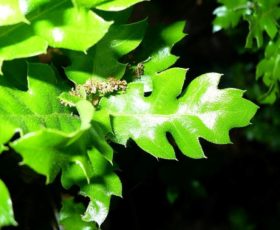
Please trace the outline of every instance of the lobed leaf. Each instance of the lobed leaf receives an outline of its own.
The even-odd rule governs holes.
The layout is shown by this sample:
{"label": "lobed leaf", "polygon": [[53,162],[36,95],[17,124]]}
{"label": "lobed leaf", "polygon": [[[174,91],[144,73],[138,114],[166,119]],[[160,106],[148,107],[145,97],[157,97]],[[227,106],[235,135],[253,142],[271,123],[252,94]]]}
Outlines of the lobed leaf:
{"label": "lobed leaf", "polygon": [[[175,64],[179,57],[171,53],[173,46],[179,41],[187,35],[183,31],[185,26],[185,22],[180,21],[167,26],[161,26],[154,28],[151,27],[147,32],[139,49],[135,51],[132,55],[132,60],[138,64],[131,63],[133,69],[135,73],[132,74],[137,76],[136,81],[143,82],[145,86],[145,92],[152,90],[152,82],[151,77]],[[138,70],[139,67],[143,69]]]}
{"label": "lobed leaf", "polygon": [[33,1],[35,0],[26,2],[26,17],[31,24],[20,23],[13,25],[0,27],[0,61],[9,60],[18,58],[34,56],[43,53],[45,53],[48,46],[77,50],[85,52],[90,47],[99,41],[107,32],[112,22],[107,22],[91,11],[83,8],[76,8],[72,6],[70,0],[56,1],[53,0],[49,1]]}
{"label": "lobed leaf", "polygon": [[69,56],[72,62],[72,65],[66,68],[66,74],[68,78],[77,84],[82,84],[86,82],[86,80],[93,78],[102,79],[112,77],[119,79],[123,76],[126,69],[126,65],[118,62],[119,58],[124,55],[135,49],[140,43],[144,35],[147,24],[146,20],[134,23],[125,25],[113,25],[109,30],[109,31],[101,41],[94,46],[85,54],[77,52],[69,52]]}
{"label": "lobed leaf", "polygon": [[179,57],[176,56],[171,53],[172,48],[175,44],[187,35],[183,32],[185,25],[185,21],[180,21],[167,26],[161,26],[157,28],[151,28],[148,30],[146,35],[137,54],[136,59],[139,60],[144,61],[144,69],[145,75],[152,75],[162,71],[173,65],[177,61]]}
{"label": "lobed leaf", "polygon": [[110,199],[111,195],[121,196],[122,190],[121,182],[117,176],[113,171],[113,168],[99,151],[95,149],[93,149],[88,152],[92,166],[92,173],[88,181],[84,179],[83,172],[79,166],[75,164],[69,164],[68,167],[63,170],[62,177],[62,183],[65,188],[69,188],[73,185],[79,185],[81,195],[89,197],[90,199],[87,209],[82,218],[85,222],[90,222],[94,221],[100,225],[103,223],[109,211]]}
{"label": "lobed leaf", "polygon": [[92,223],[88,223],[82,220],[81,217],[82,212],[83,214],[84,209],[83,205],[79,203],[75,203],[72,199],[64,199],[63,201],[62,208],[60,211],[59,218],[59,222],[63,229],[72,230],[82,229],[87,230],[98,230],[98,228]]}
{"label": "lobed leaf", "polygon": [[279,93],[280,70],[280,58],[279,51],[280,39],[275,42],[270,41],[265,50],[265,57],[258,63],[256,72],[257,78],[263,77],[262,78],[262,79],[264,83],[268,88],[267,92],[260,98],[261,103],[273,104],[276,100]]}
{"label": "lobed leaf", "polygon": [[230,0],[219,0],[218,2],[222,4],[222,5],[216,8],[213,13],[216,17],[214,21],[213,20],[214,28],[213,27],[214,32],[216,32],[222,29],[227,29],[231,27],[235,27],[239,23],[241,18],[245,15],[247,15],[251,14],[251,4],[252,3],[247,0],[238,0],[234,1]]}
{"label": "lobed leaf", "polygon": [[[80,122],[77,116],[71,115],[71,111],[59,102],[58,97],[63,91],[71,89],[59,76],[56,75],[52,68],[47,65],[41,64],[28,64],[27,71],[24,63],[20,63],[13,62],[13,64],[4,68],[4,76],[1,76],[0,81],[0,95],[1,99],[0,104],[0,130],[2,130],[0,137],[0,145],[2,145],[11,139],[15,132],[19,132],[21,135],[47,128],[55,129],[66,132],[73,132],[80,126]],[[16,74],[15,72],[21,69],[26,72]],[[14,71],[10,69],[14,67]],[[27,74],[27,80],[26,78],[25,74]]]}
{"label": "lobed leaf", "polygon": [[253,45],[253,41],[256,40],[257,46],[258,48],[262,47],[263,43],[263,37],[264,31],[272,40],[276,36],[279,28],[277,20],[279,20],[280,18],[280,13],[279,2],[275,0],[268,1],[264,0],[257,0],[259,1],[254,4],[256,4],[255,9],[250,17],[246,17],[247,22],[248,20],[249,26],[249,33],[247,37],[246,43],[246,47],[251,48]]}
{"label": "lobed leaf", "polygon": [[192,81],[185,92],[181,94],[182,87],[185,79],[186,70],[177,68],[173,68],[160,73],[152,78],[153,82],[153,90],[151,96],[144,97],[144,87],[142,83],[130,83],[126,94],[113,96],[107,99],[105,98],[100,102],[101,109],[108,111],[112,118],[112,126],[115,136],[116,142],[125,144],[129,138],[133,139],[141,148],[157,157],[171,159],[175,158],[174,150],[166,137],[166,133],[170,133],[175,140],[180,150],[186,155],[195,158],[201,158],[205,156],[199,141],[199,137],[217,144],[223,144],[230,143],[229,130],[233,128],[246,126],[257,110],[257,106],[242,97],[243,91],[235,89],[217,89],[218,84],[220,79],[220,75],[215,73],[205,74]]}

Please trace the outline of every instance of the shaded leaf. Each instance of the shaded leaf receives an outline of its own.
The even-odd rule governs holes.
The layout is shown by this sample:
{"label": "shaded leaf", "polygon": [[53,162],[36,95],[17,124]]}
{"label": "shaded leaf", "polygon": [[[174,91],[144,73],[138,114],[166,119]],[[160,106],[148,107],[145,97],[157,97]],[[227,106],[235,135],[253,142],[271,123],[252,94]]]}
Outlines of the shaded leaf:
{"label": "shaded leaf", "polygon": [[[152,90],[152,81],[151,76],[152,76],[168,68],[173,65],[177,61],[179,57],[171,53],[172,47],[186,35],[183,31],[185,26],[185,22],[181,21],[168,26],[161,26],[154,28],[150,27],[145,36],[141,45],[132,55],[133,62],[131,64],[134,73],[131,74],[135,77],[134,81],[144,82],[145,87],[145,92]],[[132,78],[129,75],[128,78]]]}
{"label": "shaded leaf", "polygon": [[235,27],[239,22],[240,20],[244,15],[251,14],[251,4],[252,3],[247,0],[238,0],[234,1],[230,0],[219,0],[218,2],[222,4],[222,6],[217,7],[214,11],[213,13],[216,17],[214,21],[213,20],[214,27],[213,29],[215,32],[221,30],[222,28],[227,29],[231,27]]}
{"label": "shaded leaf", "polygon": [[67,133],[57,130],[48,128],[42,129],[36,132],[32,132],[27,134],[11,143],[10,146],[22,156],[23,158],[22,164],[26,164],[40,174],[47,176],[47,183],[52,182],[63,167],[65,167],[69,162],[73,162],[81,167],[86,178],[87,178],[92,169],[87,154],[87,149],[91,147],[93,141],[92,136],[88,135],[91,120],[93,112],[93,108],[90,103],[86,101],[81,101],[78,106],[82,122],[81,128],[71,133]]}
{"label": "shaded leaf", "polygon": [[72,65],[66,68],[66,73],[69,79],[78,84],[83,84],[87,80],[91,78],[95,78],[102,79],[112,77],[119,79],[123,76],[126,68],[126,65],[118,62],[118,59],[122,56],[128,53],[137,47],[140,43],[144,35],[145,29],[147,24],[146,20],[134,23],[125,25],[115,25],[111,27],[109,31],[103,39],[97,44],[90,49],[86,54],[75,52],[69,52],[69,56],[72,61]]}
{"label": "shaded leaf", "polygon": [[[51,128],[67,132],[71,132],[75,130],[80,126],[80,122],[77,116],[71,115],[71,111],[59,102],[58,97],[63,91],[70,89],[61,78],[56,75],[52,68],[47,65],[41,64],[28,64],[27,79],[26,78],[26,72],[15,74],[18,67],[19,68],[24,70],[24,65],[15,63],[5,70],[5,75],[0,77],[0,95],[1,99],[0,104],[0,130],[2,130],[0,137],[0,145],[7,143],[16,131],[24,134],[46,128]],[[29,85],[25,85],[27,81]],[[14,67],[14,70],[9,69]]]}
{"label": "shaded leaf", "polygon": [[62,208],[59,215],[59,222],[63,229],[72,230],[78,230],[76,229],[83,230],[98,230],[98,228],[94,225],[96,224],[86,222],[81,219],[81,215],[84,211],[84,207],[82,204],[73,202],[73,199],[64,199],[63,201]]}
{"label": "shaded leaf", "polygon": [[279,47],[280,43],[280,39],[275,42],[270,42],[267,46],[265,52],[265,58],[260,61],[257,66],[256,74],[259,79],[261,76],[264,83],[268,88],[267,92],[259,99],[263,103],[273,104],[276,100],[279,93],[280,70],[280,51]]}
{"label": "shaded leaf", "polygon": [[247,17],[246,18],[249,24],[249,33],[247,37],[246,43],[246,47],[251,48],[253,45],[254,38],[256,41],[258,49],[259,48],[263,45],[263,37],[264,31],[272,40],[276,35],[277,33],[279,28],[277,20],[280,19],[280,8],[278,7],[279,3],[278,1],[273,0],[269,1],[263,0],[259,0],[256,4],[255,9],[252,15]]}
{"label": "shaded leaf", "polygon": [[141,148],[157,157],[172,159],[176,157],[173,148],[167,139],[166,134],[168,132],[172,135],[181,151],[186,155],[195,158],[205,157],[199,141],[199,137],[217,144],[223,144],[230,143],[229,130],[236,127],[242,127],[248,125],[258,107],[248,100],[242,98],[243,91],[235,89],[224,89],[222,90],[216,89],[221,75],[215,73],[205,74],[192,81],[185,92],[181,96],[181,92],[185,77],[186,70],[177,68],[173,68],[165,71],[153,77],[153,90],[150,96],[144,97],[143,83],[130,83],[126,94],[113,96],[107,99],[105,98],[100,102],[101,109],[107,110],[112,117],[112,125],[117,143],[125,144],[129,138],[133,139]]}
{"label": "shaded leaf", "polygon": [[57,130],[48,128],[27,134],[10,144],[12,148],[20,154],[23,158],[22,164],[26,164],[40,174],[47,176],[47,183],[52,182],[60,171],[64,168],[71,162],[81,168],[85,180],[89,181],[92,173],[92,164],[88,155],[88,150],[94,148],[98,151],[101,151],[105,158],[111,161],[113,152],[111,147],[107,143],[104,136],[104,130],[100,128],[98,124],[90,124],[93,114],[93,107],[88,101],[82,101],[77,104],[77,107],[82,120],[80,128],[71,133],[67,133]]}
{"label": "shaded leaf", "polygon": [[92,166],[92,173],[89,180],[85,180],[83,173],[80,167],[75,164],[69,164],[68,167],[63,170],[62,179],[62,183],[65,188],[69,188],[73,185],[79,185],[80,189],[80,194],[90,198],[90,201],[86,211],[82,217],[84,221],[89,222],[94,221],[100,225],[102,224],[107,216],[109,209],[110,202],[110,198],[112,195],[121,196],[122,190],[121,182],[117,176],[113,171],[113,168],[99,151],[95,149],[93,149],[88,152]]}
{"label": "shaded leaf", "polygon": [[148,61],[144,63],[145,75],[152,75],[162,71],[173,65],[177,61],[179,57],[176,56],[171,53],[172,47],[186,35],[183,31],[185,26],[185,21],[180,21],[167,26],[162,26],[158,28],[151,28],[148,30],[146,35],[137,54],[136,59],[140,61]]}

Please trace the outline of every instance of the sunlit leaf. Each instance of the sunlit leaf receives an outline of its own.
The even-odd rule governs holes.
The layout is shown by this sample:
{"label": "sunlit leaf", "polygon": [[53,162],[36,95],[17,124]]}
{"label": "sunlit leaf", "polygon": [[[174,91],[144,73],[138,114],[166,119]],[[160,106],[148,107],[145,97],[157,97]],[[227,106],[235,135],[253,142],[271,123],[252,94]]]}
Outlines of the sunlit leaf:
{"label": "sunlit leaf", "polygon": [[111,27],[109,31],[103,39],[97,44],[90,49],[86,54],[75,52],[70,52],[69,55],[72,61],[72,65],[66,68],[66,73],[69,79],[73,81],[77,84],[83,84],[87,80],[91,78],[104,79],[104,78],[113,77],[120,79],[124,74],[126,68],[126,64],[121,64],[118,60],[120,57],[128,53],[137,47],[140,43],[143,37],[147,23],[146,24],[146,20],[135,23],[126,25],[115,25]]}
{"label": "sunlit leaf", "polygon": [[46,52],[48,46],[77,50],[85,52],[90,47],[99,41],[106,33],[112,22],[107,22],[91,11],[83,8],[76,8],[72,6],[70,1],[53,1],[34,1],[26,2],[26,11],[28,12],[26,16],[30,24],[20,23],[15,25],[0,27],[0,60],[11,60],[17,58],[33,56]]}
{"label": "sunlit leaf", "polygon": [[0,3],[0,26],[2,26],[14,24],[22,22],[27,23],[28,23],[28,21],[25,17],[25,5],[24,1],[16,0],[1,0]]}
{"label": "sunlit leaf", "polygon": [[[5,143],[17,132],[24,134],[46,128],[51,128],[67,132],[71,132],[75,130],[80,126],[80,122],[77,116],[71,115],[71,111],[59,102],[58,97],[63,91],[71,89],[48,65],[40,64],[28,64],[28,70],[26,70],[26,64],[12,62],[11,65],[4,68],[4,76],[1,76],[0,81],[0,95],[1,99],[0,104],[0,128],[1,132],[0,137],[0,145]],[[19,72],[16,75],[16,71],[20,69],[25,72]]]}
{"label": "sunlit leaf", "polygon": [[163,72],[153,77],[153,90],[150,96],[145,97],[142,83],[133,83],[128,86],[127,93],[122,95],[112,96],[108,99],[104,98],[101,102],[101,108],[109,111],[112,117],[112,124],[117,143],[125,144],[129,138],[133,139],[138,145],[146,151],[157,157],[172,159],[175,158],[174,150],[171,144],[167,141],[166,133],[170,133],[175,140],[180,150],[186,155],[195,158],[201,158],[205,156],[199,141],[199,137],[217,144],[223,144],[230,143],[229,130],[236,127],[242,127],[249,124],[258,107],[248,100],[241,98],[244,92],[236,89],[216,89],[220,79],[220,75],[215,73],[205,74],[192,81],[185,92],[181,95],[182,88],[185,78],[185,69],[174,68]]}
{"label": "sunlit leaf", "polygon": [[186,35],[184,32],[185,22],[181,21],[172,24],[168,26],[161,26],[154,28],[150,27],[145,36],[142,43],[139,47],[135,52],[131,54],[131,59],[132,59],[130,63],[132,71],[132,75],[134,75],[135,80],[138,81],[143,82],[145,86],[145,91],[152,91],[152,82],[151,77],[156,74],[172,66],[179,59],[176,55],[172,54],[172,49],[175,44],[182,39]]}
{"label": "sunlit leaf", "polygon": [[144,63],[144,73],[147,75],[152,75],[156,73],[164,70],[173,65],[176,61],[180,58],[171,53],[172,47],[186,35],[184,32],[185,22],[181,21],[172,24],[168,26],[162,26],[158,28],[150,28],[147,33],[139,49],[139,52],[136,57],[138,61],[140,58]]}
{"label": "sunlit leaf", "polygon": [[0,228],[4,226],[12,225],[16,226],[17,224],[14,218],[12,203],[9,193],[9,192],[2,180],[0,180],[0,195],[1,193],[0,200]]}
{"label": "sunlit leaf", "polygon": [[102,0],[72,0],[75,6],[76,5],[90,8],[94,8],[107,11],[120,11],[125,9],[135,4],[141,2],[146,0],[143,0]]}

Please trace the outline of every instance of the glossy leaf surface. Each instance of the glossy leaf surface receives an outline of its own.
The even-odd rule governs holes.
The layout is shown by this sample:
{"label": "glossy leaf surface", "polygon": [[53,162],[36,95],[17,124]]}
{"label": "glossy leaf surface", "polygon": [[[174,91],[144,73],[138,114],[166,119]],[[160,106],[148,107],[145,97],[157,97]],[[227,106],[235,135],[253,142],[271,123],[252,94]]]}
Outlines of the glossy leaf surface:
{"label": "glossy leaf surface", "polygon": [[72,199],[66,199],[64,200],[63,201],[62,208],[60,212],[59,219],[60,226],[62,226],[64,230],[65,229],[70,230],[78,230],[76,229],[83,230],[98,230],[98,228],[92,223],[84,222],[81,218],[82,212],[83,214],[84,209],[83,205],[79,203],[75,203]]}
{"label": "glossy leaf surface", "polygon": [[182,152],[186,155],[195,158],[200,158],[205,157],[199,141],[199,137],[214,143],[221,144],[230,143],[229,130],[235,127],[242,127],[249,124],[257,109],[257,106],[247,100],[242,98],[243,91],[235,89],[225,89],[221,90],[217,89],[220,78],[219,74],[212,73],[203,75],[192,81],[185,92],[181,95],[182,88],[185,78],[185,69],[172,68],[153,77],[153,90],[150,96],[144,97],[143,83],[132,83],[129,86],[125,95],[112,96],[108,99],[104,99],[101,103],[101,108],[108,110],[112,117],[112,124],[117,142],[125,144],[130,137],[142,148],[146,151],[157,157],[175,159],[175,154],[173,148],[167,139],[166,134],[167,132],[171,134]]}
{"label": "glossy leaf surface", "polygon": [[53,1],[30,1],[26,2],[27,19],[30,23],[29,24],[21,23],[15,25],[0,27],[0,60],[11,60],[17,58],[33,56],[43,53],[45,53],[48,45],[55,47],[77,50],[85,52],[90,47],[99,41],[106,33],[112,22],[107,22],[93,12],[83,8],[78,9],[72,6],[70,1]]}
{"label": "glossy leaf surface", "polygon": [[124,25],[115,25],[111,27],[109,31],[103,39],[97,44],[90,49],[86,54],[75,52],[70,52],[70,58],[72,62],[72,65],[66,69],[66,73],[69,79],[78,84],[83,84],[87,80],[91,78],[95,78],[102,79],[110,77],[114,77],[120,79],[124,74],[127,65],[118,62],[119,58],[124,55],[135,49],[140,43],[144,35],[145,29],[147,24],[146,21],[141,21],[136,23]]}
{"label": "glossy leaf surface", "polygon": [[181,21],[165,27],[154,28],[150,28],[145,37],[141,45],[139,54],[136,58],[144,62],[144,71],[145,75],[152,75],[164,70],[173,65],[176,61],[180,58],[171,53],[172,47],[183,38],[187,35],[183,32],[185,26],[185,22]]}
{"label": "glossy leaf surface", "polygon": [[88,206],[86,211],[82,217],[84,221],[89,222],[94,221],[100,225],[101,225],[107,216],[109,209],[110,202],[110,198],[112,195],[121,196],[122,190],[121,182],[117,176],[113,171],[113,167],[102,155],[98,150],[93,149],[88,152],[90,160],[92,164],[92,172],[88,181],[84,179],[83,172],[80,167],[76,164],[72,164],[67,167],[63,172],[62,177],[62,183],[65,188],[69,188],[73,185],[79,185],[81,195],[86,196],[90,198],[90,202]]}
{"label": "glossy leaf surface", "polygon": [[24,1],[16,0],[1,0],[0,5],[0,26],[3,26],[10,25],[22,22],[26,23],[28,22],[24,14],[25,14],[24,10],[25,11]]}
{"label": "glossy leaf surface", "polygon": [[0,228],[4,226],[13,225],[17,225],[17,224],[14,218],[12,203],[9,193],[9,192],[2,180],[0,180],[0,195],[1,193],[0,200]]}

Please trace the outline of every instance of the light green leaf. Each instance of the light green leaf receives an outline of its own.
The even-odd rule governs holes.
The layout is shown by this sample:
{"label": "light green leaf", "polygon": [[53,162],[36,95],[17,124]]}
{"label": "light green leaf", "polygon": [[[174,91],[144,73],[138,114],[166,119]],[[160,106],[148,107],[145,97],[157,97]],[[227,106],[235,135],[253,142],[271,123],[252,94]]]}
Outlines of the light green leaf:
{"label": "light green leaf", "polygon": [[153,77],[153,90],[150,96],[144,97],[143,83],[131,83],[128,88],[126,94],[113,96],[107,99],[105,98],[100,102],[101,109],[107,110],[112,117],[112,125],[117,142],[125,144],[129,138],[133,139],[141,148],[157,157],[172,159],[176,157],[173,148],[167,139],[166,134],[168,132],[172,135],[181,151],[186,155],[195,158],[200,158],[204,157],[203,151],[199,142],[199,137],[217,144],[223,144],[230,143],[229,130],[236,127],[242,127],[248,125],[258,107],[248,100],[242,98],[243,91],[235,89],[224,89],[222,90],[216,89],[220,79],[220,75],[215,73],[205,74],[192,81],[185,92],[181,96],[181,92],[185,77],[186,70],[177,68],[173,68],[165,71]]}
{"label": "light green leaf", "polygon": [[16,0],[1,0],[0,3],[0,26],[4,26],[19,23],[21,22],[28,23],[28,21],[25,17],[25,10],[24,1]]}
{"label": "light green leaf", "polygon": [[171,25],[158,28],[150,28],[145,37],[139,49],[139,53],[135,58],[140,61],[144,61],[144,75],[153,75],[157,73],[166,69],[174,64],[179,58],[171,53],[172,47],[186,35],[183,31],[185,26],[185,21],[180,21]]}
{"label": "light green leaf", "polygon": [[130,62],[132,73],[131,72],[126,75],[127,79],[131,79],[134,81],[142,82],[144,85],[144,91],[149,93],[152,89],[152,81],[151,77],[175,64],[179,57],[176,56],[171,53],[172,47],[186,35],[183,31],[185,26],[185,22],[180,21],[168,26],[162,26],[154,28],[151,27],[147,32],[138,50],[136,50],[135,54],[132,54],[132,62]]}
{"label": "light green leaf", "polygon": [[[6,143],[13,136],[15,132],[20,132],[20,134],[24,134],[46,128],[50,128],[68,132],[73,132],[80,126],[80,122],[77,116],[71,115],[71,111],[59,102],[58,97],[63,91],[70,89],[61,78],[56,75],[50,66],[42,64],[29,64],[28,67],[27,77],[28,85],[26,85],[26,72],[24,69],[24,64],[19,64],[15,63],[9,67],[4,67],[4,76],[1,76],[0,81],[0,128],[1,132],[0,139],[0,145]],[[25,72],[16,74],[16,70],[21,70],[25,71]],[[10,69],[14,67],[14,71]]]}
{"label": "light green leaf", "polygon": [[81,215],[84,211],[84,208],[82,204],[73,202],[73,199],[64,199],[63,202],[62,208],[59,214],[59,222],[63,229],[70,230],[78,230],[76,229],[83,230],[98,230],[97,226],[94,225],[96,224],[86,222],[81,219]]}
{"label": "light green leaf", "polygon": [[89,181],[92,174],[92,164],[88,155],[88,150],[94,148],[98,151],[102,152],[105,158],[111,161],[113,153],[111,147],[106,143],[104,131],[97,123],[90,123],[93,115],[93,107],[88,101],[80,101],[77,105],[81,120],[81,127],[72,133],[67,133],[57,130],[48,128],[42,129],[36,132],[29,133],[9,145],[23,157],[23,163],[29,166],[37,172],[47,177],[47,183],[52,182],[60,171],[61,169],[66,168],[71,161],[82,170],[85,180]]}
{"label": "light green leaf", "polygon": [[101,41],[90,49],[87,54],[80,53],[76,52],[69,52],[69,56],[72,62],[72,65],[66,68],[66,74],[68,78],[77,84],[82,84],[86,82],[86,80],[93,78],[102,79],[112,77],[119,79],[123,76],[127,65],[118,62],[119,58],[124,55],[135,49],[140,43],[144,35],[145,29],[147,24],[146,20],[142,21],[126,25],[115,25],[111,27],[109,31]]}
{"label": "light green leaf", "polygon": [[266,32],[272,40],[275,37],[279,28],[277,20],[280,19],[280,13],[279,2],[276,0],[269,0],[271,1],[264,0],[260,0],[256,2],[255,1],[255,6],[254,11],[252,15],[247,17],[246,18],[249,23],[249,33],[247,37],[246,43],[246,47],[251,48],[253,45],[253,40],[255,39],[257,43],[257,47],[260,48],[263,44],[263,33]]}
{"label": "light green leaf", "polygon": [[0,195],[1,193],[0,200],[0,227],[11,225],[16,226],[17,224],[14,218],[14,216],[11,198],[10,197],[9,192],[2,180],[0,180]]}
{"label": "light green leaf", "polygon": [[0,60],[11,60],[17,58],[33,56],[46,52],[48,45],[55,47],[82,51],[85,52],[90,47],[99,41],[107,32],[112,22],[107,22],[91,11],[81,8],[76,8],[71,6],[71,2],[66,0],[60,1],[52,1],[45,2],[47,1],[30,1],[27,7],[28,14],[26,16],[30,23],[29,25],[22,23],[4,27],[0,27]]}
{"label": "light green leaf", "polygon": [[102,224],[107,216],[109,209],[110,202],[110,198],[112,195],[121,196],[122,190],[121,182],[117,176],[113,171],[112,166],[97,149],[93,149],[88,152],[90,159],[93,168],[91,176],[89,181],[85,180],[83,173],[80,167],[75,164],[69,164],[68,167],[63,170],[62,177],[62,182],[63,186],[67,189],[74,185],[79,185],[81,195],[85,196],[90,198],[90,202],[88,206],[86,211],[83,216],[83,220],[89,222],[94,221],[100,225]]}
{"label": "light green leaf", "polygon": [[270,41],[265,50],[265,58],[260,61],[257,66],[256,74],[259,79],[261,76],[264,83],[268,88],[267,92],[264,95],[263,94],[259,100],[263,103],[269,104],[273,104],[276,100],[279,93],[280,70],[280,49],[279,47],[280,43],[280,39],[275,42]]}
{"label": "light green leaf", "polygon": [[222,5],[215,9],[213,13],[216,17],[213,23],[214,25],[214,32],[221,30],[222,28],[226,29],[231,27],[235,27],[239,22],[241,18],[245,15],[247,15],[251,14],[251,4],[252,3],[247,0],[234,0],[236,1],[228,0],[219,0],[219,1]]}
{"label": "light green leaf", "polygon": [[23,156],[23,160],[22,164],[25,164],[29,166],[37,172],[47,177],[47,183],[52,182],[61,169],[66,166],[70,161],[80,166],[83,171],[85,178],[88,178],[92,169],[87,154],[87,148],[94,145],[89,142],[94,142],[91,135],[89,135],[90,124],[93,113],[92,105],[86,101],[82,101],[77,105],[82,121],[81,128],[69,134],[58,130],[48,128],[42,129],[36,132],[32,132],[27,134],[10,144],[13,149]]}
{"label": "light green leaf", "polygon": [[131,6],[135,4],[141,2],[146,0],[143,0],[102,0],[72,0],[74,5],[90,8],[94,8],[106,11],[120,11],[130,7]]}

